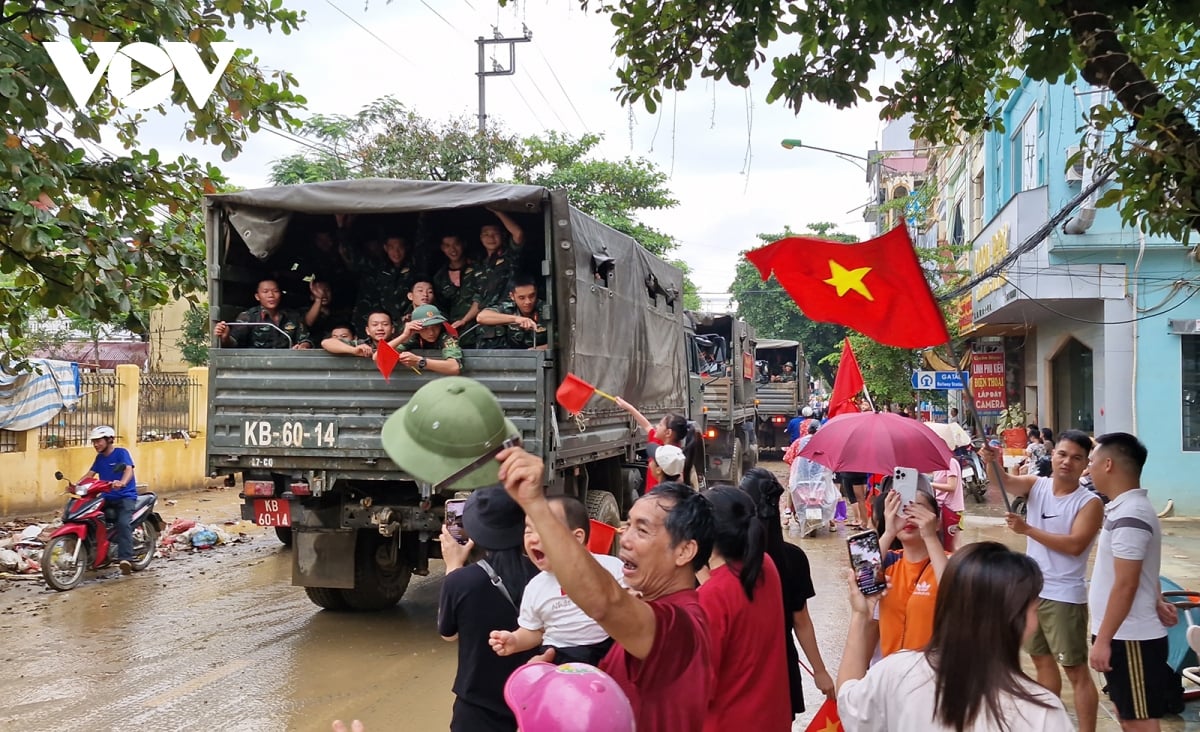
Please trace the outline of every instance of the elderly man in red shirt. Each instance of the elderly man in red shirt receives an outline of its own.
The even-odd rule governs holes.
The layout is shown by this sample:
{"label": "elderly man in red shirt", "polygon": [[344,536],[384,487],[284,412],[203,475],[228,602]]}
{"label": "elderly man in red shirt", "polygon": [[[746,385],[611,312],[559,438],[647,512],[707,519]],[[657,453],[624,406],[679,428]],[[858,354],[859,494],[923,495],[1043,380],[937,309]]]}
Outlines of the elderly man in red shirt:
{"label": "elderly man in red shirt", "polygon": [[550,509],[543,488],[545,467],[541,459],[515,446],[500,453],[500,477],[510,495],[520,504],[541,537],[542,547],[555,569],[565,593],[616,641],[599,666],[619,683],[633,704],[639,732],[693,732],[702,728],[709,700],[712,672],[703,611],[695,587],[695,572],[709,560],[715,532],[712,507],[700,494],[679,483],[663,483],[630,507],[629,526],[620,537],[620,556],[627,585],[641,597],[626,591],[582,546]]}

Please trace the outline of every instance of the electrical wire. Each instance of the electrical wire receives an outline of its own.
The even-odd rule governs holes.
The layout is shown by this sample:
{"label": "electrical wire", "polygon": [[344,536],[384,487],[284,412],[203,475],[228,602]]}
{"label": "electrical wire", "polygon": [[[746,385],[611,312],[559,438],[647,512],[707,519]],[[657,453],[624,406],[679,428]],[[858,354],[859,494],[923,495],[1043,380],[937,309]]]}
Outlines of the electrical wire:
{"label": "electrical wire", "polygon": [[585,132],[590,132],[586,121],[577,108],[566,89],[554,70],[548,59],[542,51],[539,45],[535,43],[533,45],[566,99],[569,105],[584,128]]}
{"label": "electrical wire", "polygon": [[1200,288],[1193,286],[1192,292],[1187,295],[1184,299],[1169,308],[1160,312],[1150,313],[1125,320],[1115,321],[1100,321],[1072,316],[1049,306],[1043,301],[1034,298],[1018,286],[1001,276],[1011,286],[1026,297],[1030,303],[1038,306],[1059,317],[1078,322],[1095,325],[1115,325],[1132,323],[1164,315],[1180,307],[1188,302],[1199,292]]}
{"label": "electrical wire", "polygon": [[390,51],[413,66],[418,65],[386,41],[330,0],[326,0],[327,4],[364,31]]}

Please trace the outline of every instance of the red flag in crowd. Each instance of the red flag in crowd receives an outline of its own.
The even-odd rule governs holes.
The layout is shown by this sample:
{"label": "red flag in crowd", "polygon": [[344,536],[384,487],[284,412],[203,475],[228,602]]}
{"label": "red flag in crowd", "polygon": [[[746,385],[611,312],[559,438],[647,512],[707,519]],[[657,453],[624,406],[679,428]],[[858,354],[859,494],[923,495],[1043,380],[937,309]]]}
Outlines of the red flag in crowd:
{"label": "red flag in crowd", "polygon": [[812,721],[806,729],[806,732],[843,732],[844,728],[841,723],[837,708],[836,699],[827,698]]}
{"label": "red flag in crowd", "polygon": [[865,385],[864,380],[848,338],[845,337],[840,361],[831,396],[827,413],[830,418],[846,413],[854,413],[859,411],[855,398],[863,389]]}
{"label": "red flag in crowd", "polygon": [[840,324],[856,330],[882,344],[906,348],[918,348],[943,344],[950,339],[943,316],[930,290],[904,224],[868,242],[846,244],[811,238],[790,237],[749,252],[745,255],[756,267],[765,281],[772,273],[806,316],[813,320]]}
{"label": "red flag in crowd", "polygon": [[378,343],[376,358],[376,363],[378,368],[386,380],[390,380],[390,375],[396,365],[399,361],[399,353],[384,339],[380,339]]}

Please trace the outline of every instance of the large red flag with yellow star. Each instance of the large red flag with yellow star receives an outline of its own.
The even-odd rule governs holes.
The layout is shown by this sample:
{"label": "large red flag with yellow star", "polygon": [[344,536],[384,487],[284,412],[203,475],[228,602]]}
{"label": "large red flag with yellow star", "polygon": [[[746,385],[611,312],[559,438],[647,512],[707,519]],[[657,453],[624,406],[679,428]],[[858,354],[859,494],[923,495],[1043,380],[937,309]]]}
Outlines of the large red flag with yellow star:
{"label": "large red flag with yellow star", "polygon": [[846,244],[812,238],[790,237],[749,252],[746,256],[765,280],[773,273],[806,316],[813,320],[840,324],[858,331],[882,344],[906,348],[917,348],[940,345],[950,340],[943,316],[933,296],[904,224],[881,236],[863,243]]}

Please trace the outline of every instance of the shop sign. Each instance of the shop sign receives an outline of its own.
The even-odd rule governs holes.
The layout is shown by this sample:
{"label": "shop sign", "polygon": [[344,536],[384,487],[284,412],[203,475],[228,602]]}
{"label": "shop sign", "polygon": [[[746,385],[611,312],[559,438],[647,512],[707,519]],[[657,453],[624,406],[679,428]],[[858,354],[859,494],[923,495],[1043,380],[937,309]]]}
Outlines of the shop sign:
{"label": "shop sign", "polygon": [[970,380],[972,391],[975,401],[975,411],[980,414],[998,414],[1006,409],[1005,357],[1002,351],[994,352],[974,352],[971,359]]}
{"label": "shop sign", "polygon": [[[972,276],[976,277],[1005,258],[1008,254],[1009,242],[1009,225],[1006,224],[998,229],[987,242],[972,251]],[[1001,287],[1004,281],[1001,277],[990,277],[974,287],[973,292],[974,301],[978,301]]]}

